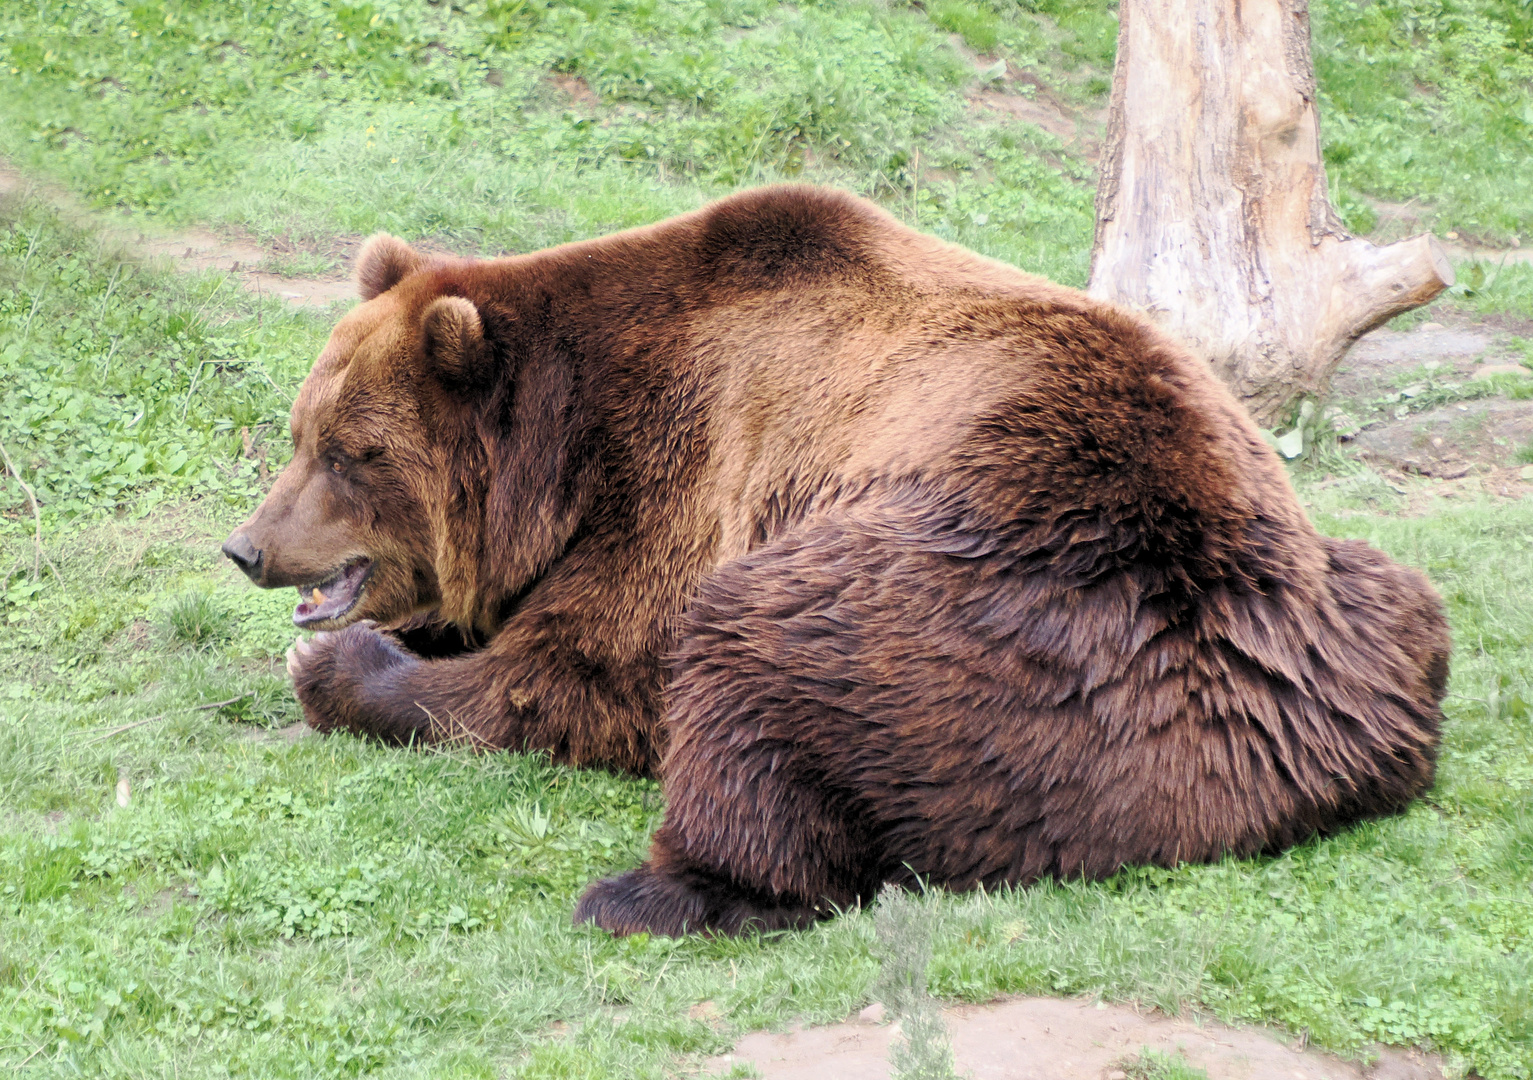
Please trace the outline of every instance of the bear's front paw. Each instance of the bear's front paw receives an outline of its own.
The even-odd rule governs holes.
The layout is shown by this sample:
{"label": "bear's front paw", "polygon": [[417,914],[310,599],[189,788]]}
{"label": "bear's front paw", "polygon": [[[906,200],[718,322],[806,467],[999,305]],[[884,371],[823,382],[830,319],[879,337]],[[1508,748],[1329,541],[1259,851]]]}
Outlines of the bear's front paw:
{"label": "bear's front paw", "polygon": [[364,734],[393,736],[388,700],[403,676],[421,663],[374,629],[370,623],[360,623],[338,631],[318,633],[307,642],[300,638],[287,652],[287,669],[308,725],[321,733],[341,728]]}

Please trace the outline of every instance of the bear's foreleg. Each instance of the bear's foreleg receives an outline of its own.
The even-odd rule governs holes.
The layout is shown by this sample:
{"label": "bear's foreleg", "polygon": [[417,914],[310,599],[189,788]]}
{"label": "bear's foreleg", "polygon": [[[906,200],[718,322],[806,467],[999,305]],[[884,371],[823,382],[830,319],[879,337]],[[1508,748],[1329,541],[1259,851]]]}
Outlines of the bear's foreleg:
{"label": "bear's foreleg", "polygon": [[515,632],[504,632],[483,650],[447,659],[423,661],[368,624],[359,624],[296,644],[289,654],[288,669],[308,724],[320,731],[343,729],[391,743],[465,743],[478,748],[545,751],[561,763],[652,775],[660,754],[659,709],[661,678],[658,662],[604,663],[551,641],[525,641]]}

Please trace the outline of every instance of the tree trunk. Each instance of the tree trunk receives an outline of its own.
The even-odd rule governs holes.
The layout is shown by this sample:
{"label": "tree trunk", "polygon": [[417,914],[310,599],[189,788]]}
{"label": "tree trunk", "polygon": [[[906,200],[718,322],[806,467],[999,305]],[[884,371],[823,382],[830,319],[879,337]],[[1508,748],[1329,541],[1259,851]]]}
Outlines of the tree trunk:
{"label": "tree trunk", "polygon": [[1402,312],[1426,303],[1454,281],[1444,249],[1428,233],[1380,248],[1346,233],[1329,202],[1319,138],[1307,0],[1123,0],[1107,140],[1100,173],[1090,293],[1146,312],[1201,353],[1262,423],[1273,424],[1298,396],[1323,394],[1344,353],[1359,336]]}

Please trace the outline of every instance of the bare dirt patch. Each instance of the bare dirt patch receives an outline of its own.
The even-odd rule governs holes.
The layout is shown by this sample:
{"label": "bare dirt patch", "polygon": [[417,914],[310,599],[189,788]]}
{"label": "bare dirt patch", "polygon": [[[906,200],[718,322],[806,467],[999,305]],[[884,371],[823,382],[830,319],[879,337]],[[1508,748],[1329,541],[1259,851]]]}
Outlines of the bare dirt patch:
{"label": "bare dirt patch", "polygon": [[1095,164],[1100,156],[1107,118],[1107,109],[1085,110],[1073,108],[1058,98],[1043,81],[1031,73],[1007,63],[1004,74],[967,94],[968,108],[1002,114],[1008,118],[1037,126],[1063,143],[1067,149]]}
{"label": "bare dirt patch", "polygon": [[1512,469],[1518,451],[1533,441],[1533,402],[1483,399],[1426,411],[1362,432],[1353,443],[1363,458],[1386,464],[1408,473],[1448,480],[1460,479],[1473,472],[1484,473]]}
{"label": "bare dirt patch", "polygon": [[1108,116],[1108,108],[1086,109],[1074,107],[1062,100],[1048,83],[1036,73],[1005,60],[982,56],[970,49],[959,34],[949,35],[951,46],[970,63],[981,80],[966,96],[969,109],[999,113],[1008,118],[1036,126],[1063,142],[1067,149],[1095,164],[1099,158]]}
{"label": "bare dirt patch", "polygon": [[1499,348],[1499,335],[1480,326],[1451,327],[1429,323],[1415,330],[1399,331],[1381,328],[1361,338],[1346,355],[1333,382],[1333,392],[1340,396],[1354,397],[1384,391],[1400,373],[1430,362],[1439,363],[1465,377],[1470,376],[1483,358]]}
{"label": "bare dirt patch", "polygon": [[[1491,494],[1518,497],[1533,491],[1533,477],[1517,458],[1533,440],[1533,400],[1518,400],[1498,394],[1453,402],[1451,396],[1494,376],[1514,385],[1521,379],[1533,383],[1533,372],[1520,363],[1521,355],[1504,330],[1478,322],[1457,326],[1429,323],[1410,331],[1377,330],[1360,340],[1346,357],[1333,382],[1333,401],[1364,428],[1347,444],[1372,465],[1405,474],[1454,481],[1466,478]],[[1419,403],[1432,401],[1434,395],[1451,399],[1433,407],[1419,407]]]}
{"label": "bare dirt patch", "polygon": [[555,73],[549,77],[550,84],[575,104],[588,107],[595,107],[601,103],[601,99],[582,77],[565,73]]}
{"label": "bare dirt patch", "polygon": [[[80,205],[72,195],[53,185],[27,177],[0,161],[0,198],[31,193],[45,199],[70,218],[81,223],[122,246],[131,255],[146,262],[165,262],[180,272],[221,271],[236,276],[240,285],[251,293],[279,298],[293,305],[319,307],[355,299],[356,293],[347,268],[322,277],[291,277],[265,270],[263,266],[292,253],[292,245],[266,249],[249,237],[221,236],[202,230],[179,232],[149,233],[95,213]],[[349,255],[357,244],[349,240],[335,246]]]}
{"label": "bare dirt patch", "polygon": [[[1167,1054],[1180,1054],[1214,1080],[1443,1080],[1441,1059],[1421,1052],[1382,1048],[1371,1065],[1284,1043],[1273,1032],[1174,1018],[1125,1006],[1048,998],[1018,998],[991,1005],[956,1007],[943,1013],[951,1036],[957,1072],[981,1080],[1104,1080],[1124,1076],[1119,1065],[1147,1048]],[[743,1038],[732,1053],[710,1061],[709,1072],[716,1075],[741,1062],[751,1062],[764,1080],[888,1080],[888,1049],[896,1034],[894,1026],[852,1022],[780,1033],[756,1033]]]}

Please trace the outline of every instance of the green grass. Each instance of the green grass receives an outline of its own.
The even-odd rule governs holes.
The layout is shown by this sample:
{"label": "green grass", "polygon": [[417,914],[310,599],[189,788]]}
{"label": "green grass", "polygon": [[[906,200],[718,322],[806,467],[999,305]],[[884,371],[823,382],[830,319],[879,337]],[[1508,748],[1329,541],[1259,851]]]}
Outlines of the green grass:
{"label": "green grass", "polygon": [[1121,1063],[1123,1071],[1130,1080],[1209,1080],[1206,1071],[1190,1064],[1181,1053],[1170,1055],[1146,1048],[1138,1055]]}
{"label": "green grass", "polygon": [[[329,318],[244,294],[220,274],[174,276],[137,263],[95,229],[32,198],[0,204],[0,438],[43,504],[44,543],[62,581],[34,553],[30,504],[12,478],[0,483],[0,1062],[29,1076],[663,1076],[757,1027],[841,1018],[867,1001],[880,966],[874,918],[859,912],[803,933],[737,942],[614,940],[567,923],[584,882],[639,859],[661,806],[656,785],[549,767],[527,757],[395,752],[345,738],[290,738],[298,713],[282,670],[291,601],[249,589],[216,550],[288,454],[287,404],[329,330]],[[355,236],[380,227],[469,252],[532,248],[657,219],[747,183],[796,176],[854,187],[927,229],[1071,284],[1084,279],[1091,232],[1092,169],[1074,149],[1028,125],[1002,125],[964,107],[975,67],[949,41],[1031,72],[1069,109],[1101,106],[1117,22],[1100,0],[785,5],[748,0],[516,1],[431,5],[55,2],[0,6],[0,143],[11,159],[134,229],[198,222],[284,242],[289,272],[314,272]],[[1366,471],[1315,496],[1326,532],[1363,536],[1432,576],[1448,604],[1457,646],[1440,783],[1411,813],[1265,859],[1121,875],[1106,884],[915,899],[932,931],[931,993],[971,1001],[1011,992],[1089,994],[1283,1025],[1346,1053],[1376,1041],[1429,1044],[1490,1080],[1533,1077],[1533,611],[1533,503],[1472,504],[1406,520],[1385,515],[1396,496]],[[1415,196],[1429,224],[1487,240],[1527,234],[1529,188],[1512,159],[1526,152],[1528,12],[1517,2],[1321,2],[1313,10],[1333,185],[1354,226],[1366,227],[1367,199]],[[1469,312],[1533,314],[1533,279],[1523,265],[1465,273],[1452,301]],[[700,1001],[715,1002],[721,1025],[687,1017]]]}
{"label": "green grass", "polygon": [[1525,169],[1533,116],[1533,9],[1515,0],[1376,0],[1331,0],[1313,6],[1315,61],[1328,172],[1350,226],[1364,233],[1373,227],[1373,212],[1359,197],[1365,195],[1418,207],[1427,226],[1484,242],[1500,243],[1528,233],[1533,217],[1533,188],[1526,182]]}
{"label": "green grass", "polygon": [[[473,251],[525,250],[659,218],[742,184],[792,177],[839,183],[878,198],[924,227],[1070,284],[1084,281],[1091,231],[1092,167],[1079,153],[1036,128],[964,108],[978,72],[947,41],[953,33],[986,58],[1003,57],[1072,108],[1104,104],[1117,30],[1108,0],[942,0],[925,10],[889,2],[775,4],[766,0],[497,0],[459,5],[332,4],[310,0],[261,5],[73,0],[0,10],[0,143],[18,164],[61,181],[95,207],[145,213],[167,223],[213,223],[322,254],[334,238],[383,228]],[[1370,199],[1409,203],[1425,226],[1495,243],[1531,233],[1533,192],[1522,175],[1533,117],[1533,18],[1518,0],[1321,0],[1313,10],[1328,164],[1336,201],[1354,229],[1367,233],[1377,221]],[[1462,296],[1474,307],[1533,313],[1526,288]],[[592,91],[571,97],[557,80],[573,78]]]}
{"label": "green grass", "polygon": [[166,609],[164,619],[169,634],[176,642],[194,646],[214,645],[230,637],[234,628],[234,619],[222,601],[212,594],[198,590],[190,590],[172,599]]}
{"label": "green grass", "polygon": [[[867,1001],[878,966],[872,918],[856,913],[805,933],[741,942],[617,940],[566,923],[576,895],[590,878],[636,862],[661,808],[655,785],[548,767],[525,757],[396,752],[344,738],[290,740],[284,732],[299,719],[280,662],[291,636],[289,597],[253,591],[217,555],[217,542],[257,496],[261,480],[238,430],[266,425],[271,465],[281,464],[285,404],[326,329],[320,320],[189,279],[119,264],[115,254],[33,204],[12,219],[3,274],[27,283],[4,317],[5,439],[46,502],[44,542],[64,581],[34,578],[30,510],[12,482],[0,538],[4,633],[0,648],[0,1061],[35,1075],[201,1075],[235,1065],[244,1075],[659,1076],[755,1027],[840,1018]],[[1533,692],[1533,502],[1447,509],[1428,519],[1320,515],[1328,532],[1363,536],[1430,574],[1448,603],[1457,645],[1441,782],[1411,813],[1268,859],[1122,874],[1108,883],[920,900],[933,931],[930,991],[946,999],[983,1000],[1001,992],[1084,993],[1283,1024],[1344,1052],[1374,1041],[1428,1042],[1488,1078],[1526,1077],[1533,1057],[1533,718],[1526,703]],[[26,290],[43,291],[60,305],[24,332]],[[688,1006],[709,999],[723,1012],[722,1029],[687,1017]],[[124,341],[109,371],[102,362],[114,334]],[[117,807],[114,786],[126,776],[131,805]],[[209,351],[229,361],[200,370]]]}
{"label": "green grass", "polygon": [[[328,334],[328,323],[268,300],[263,306],[220,274],[185,276],[157,274],[36,202],[13,204],[0,219],[0,437],[53,516],[75,518],[132,503],[141,511],[155,502],[194,494],[242,506],[259,490],[261,454],[276,465],[288,454],[287,415],[292,393]],[[243,431],[251,438],[252,456],[245,457]]]}
{"label": "green grass", "polygon": [[[21,616],[0,644],[0,942],[0,1063],[28,1062],[29,1075],[203,1075],[236,1061],[242,1075],[396,1075],[657,1076],[690,1056],[726,1049],[733,1030],[842,1017],[866,1001],[879,966],[873,918],[856,913],[805,933],[741,942],[615,940],[567,922],[577,892],[590,878],[637,861],[661,807],[655,785],[545,766],[527,757],[389,751],[347,737],[288,739],[297,714],[281,673],[289,598],[250,591],[215,553],[233,511],[204,503],[49,535],[69,592],[46,585],[6,613]],[[1488,1078],[1525,1077],[1533,1052],[1533,806],[1532,648],[1533,506],[1526,502],[1449,510],[1429,519],[1320,518],[1328,532],[1365,537],[1431,574],[1449,605],[1457,646],[1441,779],[1430,797],[1407,814],[1267,859],[1125,873],[1100,886],[1052,885],[982,896],[916,898],[934,935],[929,985],[936,996],[981,1001],[999,993],[1090,993],[1172,1009],[1190,1002],[1225,1018],[1277,1021],[1327,1047],[1357,1050],[1370,1041],[1433,1043]],[[156,640],[143,626],[163,603],[189,595],[213,597],[237,624],[222,641]],[[688,1006],[709,999],[723,1012],[723,1030],[687,1018]],[[28,537],[9,529],[0,559],[30,562]],[[113,785],[128,777],[131,805],[117,808]]]}
{"label": "green grass", "polygon": [[[211,222],[301,246],[382,228],[475,251],[524,250],[657,219],[743,184],[799,176],[859,189],[966,243],[1064,280],[1084,281],[1091,230],[1091,170],[1036,128],[963,121],[963,91],[974,71],[921,11],[868,3],[787,6],[755,0],[656,3],[608,2],[342,8],[300,0],[269,6],[165,4],[133,7],[97,0],[0,12],[0,57],[9,48],[11,65],[0,70],[0,138],[20,164],[60,179],[96,207],[146,212],[168,222]],[[1048,57],[1081,40],[1043,16],[1028,15],[1029,39]],[[598,99],[569,97],[558,78],[579,78]],[[1080,33],[1098,32],[1111,21],[1099,11]]]}

